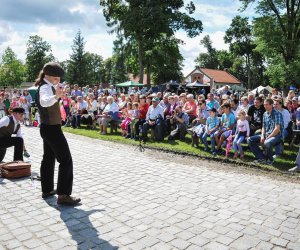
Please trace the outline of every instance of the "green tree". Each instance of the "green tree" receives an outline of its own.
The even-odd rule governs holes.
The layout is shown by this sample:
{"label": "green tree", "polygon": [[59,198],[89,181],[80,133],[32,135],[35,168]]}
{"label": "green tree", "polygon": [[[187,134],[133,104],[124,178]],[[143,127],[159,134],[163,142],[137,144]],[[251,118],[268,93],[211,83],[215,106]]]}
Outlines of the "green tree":
{"label": "green tree", "polygon": [[103,66],[104,66],[102,70],[101,71],[102,78],[102,82],[107,83],[111,83],[113,78],[112,74],[113,68],[114,63],[112,58],[110,58],[112,57],[108,58],[104,61]]}
{"label": "green tree", "polygon": [[2,58],[0,66],[0,85],[3,86],[13,86],[11,87],[19,86],[25,79],[25,67],[20,60],[18,60],[16,55],[10,47],[8,47],[4,52],[2,56]]}
{"label": "green tree", "polygon": [[72,54],[70,55],[70,59],[67,64],[67,81],[73,84],[76,83],[80,85],[84,85],[88,83],[87,76],[87,66],[85,58],[85,48],[84,50],[85,43],[84,38],[81,34],[81,31],[79,30],[76,35],[73,41],[72,50]]}
{"label": "green tree", "polygon": [[200,53],[199,55],[196,59],[195,61],[200,67],[214,69],[218,69],[220,68],[217,50],[213,47],[212,42],[209,35],[206,35],[200,42],[201,46],[202,44],[207,51],[208,52]]}
{"label": "green tree", "polygon": [[40,72],[41,71],[44,64],[50,61],[54,61],[55,59],[53,55],[52,56],[52,52],[50,44],[45,41],[40,37],[36,35],[32,36],[30,36],[28,42],[27,41],[26,60],[27,80],[30,81],[34,81],[37,77]]}
{"label": "green tree", "polygon": [[111,82],[112,84],[121,83],[128,80],[128,74],[126,68],[126,54],[125,49],[124,38],[120,36],[118,36],[116,40],[112,43],[114,44],[113,49],[113,59],[112,57],[113,63],[112,71],[111,73],[113,77],[112,76]]}
{"label": "green tree", "polygon": [[160,84],[172,80],[176,80],[180,81],[182,77],[182,72],[181,74],[183,58],[179,50],[178,44],[182,41],[180,41],[174,37],[162,37],[160,41],[156,43],[152,50],[150,55],[151,57],[149,64],[148,64],[151,69],[153,82],[156,84]]}
{"label": "green tree", "polygon": [[252,3],[256,3],[256,12],[259,16],[254,19],[254,35],[256,36],[258,48],[267,58],[268,63],[270,66],[267,73],[271,80],[272,84],[276,84],[276,81],[281,81],[282,86],[286,87],[291,84],[295,84],[299,78],[300,43],[300,0],[240,0],[243,4],[242,10],[244,10]]}
{"label": "green tree", "polygon": [[91,84],[95,84],[101,82],[102,80],[102,76],[101,71],[103,67],[103,58],[99,55],[92,53],[87,52],[84,56],[85,56],[86,66],[86,81]]}
{"label": "green tree", "polygon": [[250,90],[253,84],[251,79],[252,75],[251,72],[252,56],[252,52],[256,46],[253,41],[252,28],[248,21],[248,18],[244,18],[240,16],[233,17],[230,27],[226,31],[224,38],[224,41],[230,45],[230,50],[234,55],[239,56],[243,56],[245,59],[246,68],[247,72],[247,85]]}
{"label": "green tree", "polygon": [[124,1],[114,0],[100,0],[100,4],[103,8],[103,13],[106,19],[108,26],[114,28],[113,31],[123,33],[126,39],[130,39],[135,40],[138,50],[139,72],[141,83],[143,80],[145,64],[146,51],[149,53],[150,48],[153,47],[153,42],[161,37],[161,34],[165,34],[168,37],[172,37],[177,30],[182,29],[187,31],[188,36],[193,37],[197,36],[202,30],[202,25],[201,21],[195,19],[190,16],[195,10],[195,5],[191,2],[186,7],[187,13],[182,12],[184,5],[184,0],[128,0]]}

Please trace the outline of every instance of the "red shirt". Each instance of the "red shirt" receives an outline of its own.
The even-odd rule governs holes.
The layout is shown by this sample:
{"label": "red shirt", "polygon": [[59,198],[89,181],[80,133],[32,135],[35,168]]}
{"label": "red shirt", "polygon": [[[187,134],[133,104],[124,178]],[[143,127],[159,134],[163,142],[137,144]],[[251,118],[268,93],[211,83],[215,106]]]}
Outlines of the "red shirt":
{"label": "red shirt", "polygon": [[189,101],[185,103],[184,108],[183,106],[184,111],[191,110],[191,109],[193,110],[186,113],[189,115],[191,115],[196,117],[197,115],[196,111],[197,107],[196,103],[194,102],[189,102]]}
{"label": "red shirt", "polygon": [[146,115],[149,107],[149,105],[150,104],[146,103],[142,106],[140,106],[140,116],[139,114],[140,119],[145,120],[146,119]]}

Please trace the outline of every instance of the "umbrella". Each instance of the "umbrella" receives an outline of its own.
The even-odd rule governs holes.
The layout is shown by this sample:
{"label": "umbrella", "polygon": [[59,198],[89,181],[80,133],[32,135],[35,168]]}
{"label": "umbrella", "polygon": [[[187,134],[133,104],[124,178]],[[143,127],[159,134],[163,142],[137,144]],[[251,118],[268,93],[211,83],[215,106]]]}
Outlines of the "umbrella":
{"label": "umbrella", "polygon": [[34,86],[31,87],[27,89],[31,96],[33,101],[35,101],[36,93],[37,93],[38,87]]}
{"label": "umbrella", "polygon": [[269,86],[263,87],[265,86],[260,86],[251,91],[251,93],[255,94],[258,93],[262,93],[264,91],[271,93],[273,89],[273,88]]}
{"label": "umbrella", "polygon": [[188,88],[191,88],[196,87],[194,88],[199,87],[210,87],[206,84],[204,84],[198,81],[194,81],[196,82],[186,84],[187,89]]}
{"label": "umbrella", "polygon": [[128,81],[123,83],[117,84],[116,83],[116,87],[128,87],[141,86],[145,86],[141,83],[130,81]]}

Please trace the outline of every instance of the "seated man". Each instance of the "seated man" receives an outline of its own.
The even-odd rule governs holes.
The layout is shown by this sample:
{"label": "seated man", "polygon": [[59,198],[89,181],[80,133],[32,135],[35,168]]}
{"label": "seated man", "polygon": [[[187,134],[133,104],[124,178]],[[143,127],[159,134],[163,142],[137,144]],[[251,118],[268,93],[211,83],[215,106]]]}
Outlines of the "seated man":
{"label": "seated man", "polygon": [[152,104],[149,108],[146,115],[146,121],[143,125],[143,131],[142,133],[143,141],[145,141],[147,137],[147,132],[149,128],[154,129],[155,129],[156,134],[157,136],[157,140],[160,141],[163,139],[163,118],[164,120],[163,108],[159,105],[158,105],[160,100],[158,97],[154,97],[152,100]]}
{"label": "seated man", "polygon": [[173,130],[168,138],[168,140],[174,140],[179,138],[182,142],[183,141],[185,140],[185,136],[187,132],[187,128],[189,123],[189,115],[188,117],[187,113],[183,112],[182,106],[180,105],[178,105],[173,112],[171,123],[175,123],[176,124],[176,128]]}
{"label": "seated man", "polygon": [[249,107],[247,114],[250,126],[250,135],[259,134],[261,133],[262,123],[263,119],[263,115],[265,111],[264,104],[263,106],[263,101],[261,97],[256,97],[253,105]]}
{"label": "seated man", "polygon": [[[255,135],[248,138],[248,144],[250,149],[253,153],[257,160],[254,162],[261,163],[273,164],[273,147],[281,142],[283,138],[283,130],[284,126],[282,114],[273,108],[273,100],[269,98],[264,101],[264,106],[266,111],[263,116],[263,123],[261,135]],[[258,147],[261,143],[265,148],[265,153]]]}
{"label": "seated man", "polygon": [[[6,153],[6,149],[9,147],[14,146],[14,156],[13,160],[16,161],[23,161],[23,150],[25,154],[27,153],[24,146],[24,139],[23,141],[20,125],[20,121],[24,120],[23,119],[24,109],[22,108],[14,108],[12,111],[12,115],[3,117],[0,121],[0,162],[2,162],[4,158]],[[12,136],[13,134],[17,135],[13,138]]]}
{"label": "seated man", "polygon": [[231,112],[231,108],[230,103],[225,103],[221,106],[223,113],[221,118],[221,122],[220,129],[214,133],[214,138],[217,145],[216,151],[213,152],[213,154],[222,154],[222,152],[221,147],[224,141],[232,134],[234,134],[235,120],[234,114]]}

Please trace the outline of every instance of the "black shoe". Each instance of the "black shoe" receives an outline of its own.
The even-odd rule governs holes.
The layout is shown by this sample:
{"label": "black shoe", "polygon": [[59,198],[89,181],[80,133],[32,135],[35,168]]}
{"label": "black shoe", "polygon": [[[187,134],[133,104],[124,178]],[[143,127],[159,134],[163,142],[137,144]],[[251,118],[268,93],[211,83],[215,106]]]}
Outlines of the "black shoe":
{"label": "black shoe", "polygon": [[42,193],[42,198],[45,199],[55,195],[57,192],[56,190],[53,190],[47,193]]}
{"label": "black shoe", "polygon": [[81,201],[81,199],[80,198],[76,198],[69,195],[64,195],[66,196],[59,197],[57,200],[57,204],[70,206],[74,206],[78,205]]}

